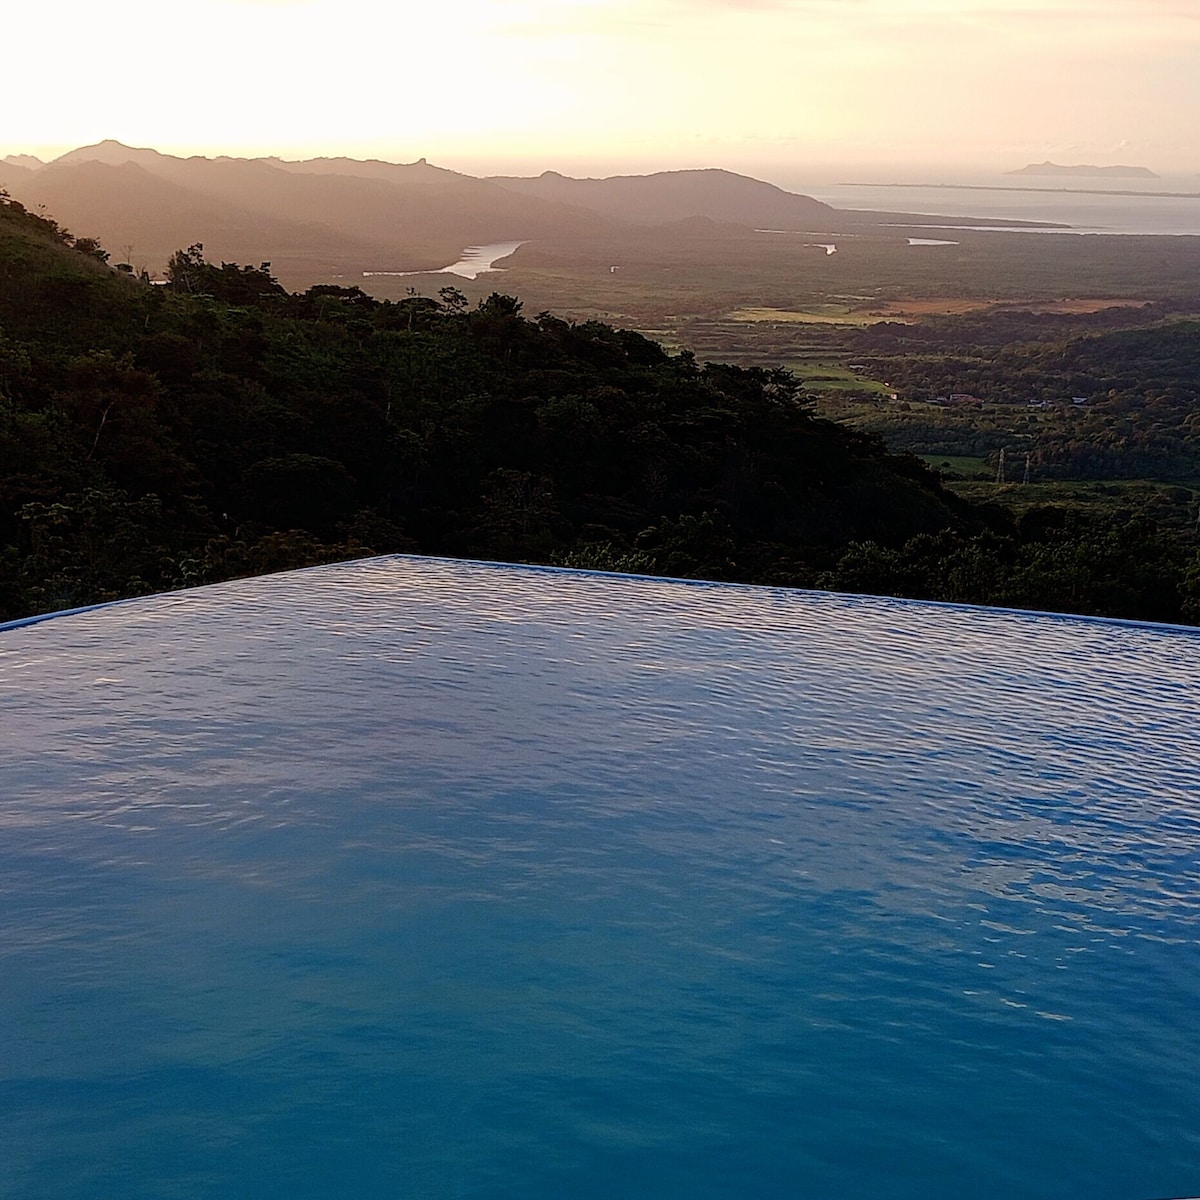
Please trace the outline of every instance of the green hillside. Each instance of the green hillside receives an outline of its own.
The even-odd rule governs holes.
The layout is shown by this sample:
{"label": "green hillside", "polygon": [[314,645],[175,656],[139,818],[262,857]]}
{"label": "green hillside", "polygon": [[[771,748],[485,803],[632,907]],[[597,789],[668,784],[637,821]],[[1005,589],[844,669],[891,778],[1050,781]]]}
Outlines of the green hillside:
{"label": "green hillside", "polygon": [[975,519],[917,459],[888,455],[879,441],[812,418],[786,373],[699,364],[597,321],[574,326],[544,314],[530,321],[511,297],[493,295],[470,311],[459,294],[381,304],[355,289],[324,287],[289,295],[265,269],[209,264],[198,247],[174,257],[169,287],[148,286],[71,247],[54,226],[10,203],[0,209],[0,380],[4,474],[0,484],[0,540],[5,548],[5,615],[338,557],[402,549],[493,558],[586,563],[686,575],[808,581],[855,537],[897,544],[918,533],[970,526]]}
{"label": "green hillside", "polygon": [[954,496],[919,458],[889,453],[880,439],[814,417],[796,378],[784,370],[709,364],[596,320],[573,324],[544,313],[530,319],[512,297],[492,293],[472,308],[458,291],[383,303],[354,288],[323,286],[289,294],[266,268],[209,263],[198,245],[173,256],[167,286],[153,286],[105,263],[102,249],[5,200],[0,218],[0,615],[13,617],[123,596],[372,553],[403,551],[792,585],[821,586],[1166,619],[1189,617],[1199,576],[1192,542],[1128,518],[1099,530],[1077,519],[1013,518]]}

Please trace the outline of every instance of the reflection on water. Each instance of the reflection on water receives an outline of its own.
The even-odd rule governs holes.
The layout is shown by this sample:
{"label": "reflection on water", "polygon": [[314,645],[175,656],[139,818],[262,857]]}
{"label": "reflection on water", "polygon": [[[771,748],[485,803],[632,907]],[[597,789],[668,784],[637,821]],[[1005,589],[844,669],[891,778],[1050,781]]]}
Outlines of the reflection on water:
{"label": "reflection on water", "polygon": [[0,1092],[6,1101],[0,1191],[6,1197],[662,1196],[1139,1197],[1192,1193],[1199,1175],[1200,841],[1197,634],[1185,631],[878,600],[393,557],[179,593],[0,633],[0,699],[6,736],[0,756]]}

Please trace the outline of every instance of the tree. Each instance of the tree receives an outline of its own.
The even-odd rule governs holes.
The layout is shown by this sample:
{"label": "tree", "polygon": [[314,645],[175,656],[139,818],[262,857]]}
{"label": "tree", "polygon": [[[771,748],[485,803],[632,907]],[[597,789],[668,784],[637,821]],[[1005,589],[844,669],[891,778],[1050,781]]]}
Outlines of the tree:
{"label": "tree", "polygon": [[101,262],[108,262],[110,256],[108,251],[104,250],[99,241],[93,238],[84,237],[75,239],[73,247],[77,252]]}

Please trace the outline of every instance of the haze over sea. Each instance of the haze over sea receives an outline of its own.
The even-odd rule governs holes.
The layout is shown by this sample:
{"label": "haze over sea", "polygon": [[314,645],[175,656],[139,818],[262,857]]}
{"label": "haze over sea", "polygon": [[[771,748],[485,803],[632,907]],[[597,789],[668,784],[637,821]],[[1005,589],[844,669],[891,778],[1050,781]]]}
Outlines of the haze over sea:
{"label": "haze over sea", "polygon": [[798,177],[782,185],[802,191],[838,208],[921,213],[1063,223],[1075,233],[1200,236],[1200,176],[1179,176],[1145,179],[1039,176],[989,175],[957,178],[947,182],[906,182],[885,176],[861,183],[846,181],[803,185]]}

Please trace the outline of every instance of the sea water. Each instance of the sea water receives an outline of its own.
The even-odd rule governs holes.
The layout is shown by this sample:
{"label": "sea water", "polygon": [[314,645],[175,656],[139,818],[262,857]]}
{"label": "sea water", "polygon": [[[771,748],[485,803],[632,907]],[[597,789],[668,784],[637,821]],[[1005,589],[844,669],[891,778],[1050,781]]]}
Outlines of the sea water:
{"label": "sea water", "polygon": [[[797,189],[842,209],[948,215],[950,228],[954,217],[1057,223],[1059,233],[1174,236],[1200,235],[1200,176],[1146,180],[1113,178],[1001,176],[955,183],[919,184],[817,184]],[[1022,232],[1047,233],[1052,229],[1029,227]]]}
{"label": "sea water", "polygon": [[213,587],[101,608],[0,632],[0,1194],[8,1200],[390,1197],[763,1197],[1145,1200],[1200,1190],[1200,636],[1194,631],[875,599],[392,557]]}

